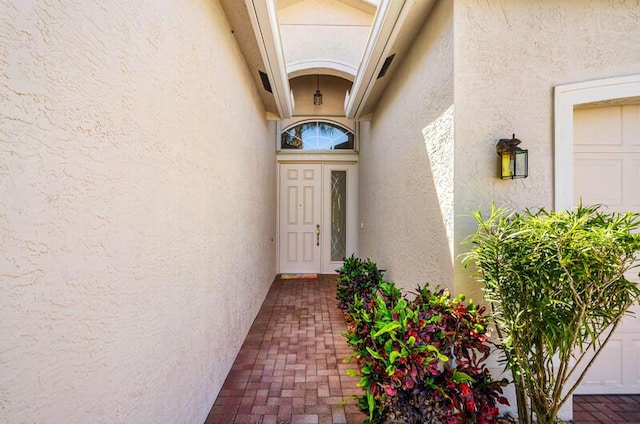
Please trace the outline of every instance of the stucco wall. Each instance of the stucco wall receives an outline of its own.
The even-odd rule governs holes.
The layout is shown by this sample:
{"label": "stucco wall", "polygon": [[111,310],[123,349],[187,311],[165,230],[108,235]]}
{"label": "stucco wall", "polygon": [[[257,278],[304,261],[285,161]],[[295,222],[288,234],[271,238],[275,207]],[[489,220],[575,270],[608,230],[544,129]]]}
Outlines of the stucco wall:
{"label": "stucco wall", "polygon": [[86,1],[20,2],[0,0],[0,423],[194,423],[203,422],[275,274],[275,164],[272,126],[264,120],[264,109],[217,1],[170,2],[90,2]]}
{"label": "stucco wall", "polygon": [[284,53],[289,73],[293,69],[315,67],[320,61],[327,67],[331,61],[336,68],[355,75],[369,32],[374,17],[373,13],[367,13],[350,6],[339,0],[306,0],[278,9],[278,16]]}
{"label": "stucco wall", "polygon": [[410,289],[427,281],[449,287],[453,286],[451,240],[453,228],[453,99],[452,2],[439,2],[399,67],[375,111],[372,122],[361,123],[360,164],[360,214],[363,227],[360,231],[360,256],[374,258],[382,268],[388,269],[387,276],[400,286]]}
{"label": "stucco wall", "polygon": [[[346,93],[351,89],[351,82],[342,78],[329,75],[320,75],[319,80],[316,75],[306,75],[290,80],[290,86],[294,96],[295,104],[293,115],[295,117],[313,116],[344,117],[344,102]],[[318,85],[323,97],[323,101],[322,105],[317,105],[313,104],[314,96]]]}
{"label": "stucco wall", "polygon": [[[568,1],[456,0],[454,22],[456,135],[455,170],[456,217],[455,244],[458,254],[467,249],[459,243],[476,228],[475,221],[465,216],[473,209],[488,209],[492,200],[519,209],[530,207],[553,208],[553,88],[557,85],[609,77],[637,74],[640,70],[640,4],[636,1],[572,0]],[[522,180],[504,181],[497,179],[497,158],[494,145],[501,138],[509,138],[513,132],[522,142],[522,147],[529,150],[529,178]],[[477,283],[469,277],[469,270],[456,266],[456,289],[466,292],[479,291]]]}

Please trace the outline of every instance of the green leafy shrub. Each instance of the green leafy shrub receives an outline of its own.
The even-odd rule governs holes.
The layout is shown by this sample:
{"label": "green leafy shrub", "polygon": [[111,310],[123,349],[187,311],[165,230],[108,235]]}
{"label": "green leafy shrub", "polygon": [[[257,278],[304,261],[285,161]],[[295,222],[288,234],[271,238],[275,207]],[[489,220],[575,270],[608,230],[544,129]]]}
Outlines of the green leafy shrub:
{"label": "green leafy shrub", "polygon": [[471,303],[465,305],[463,295],[452,298],[447,290],[431,291],[427,286],[419,287],[415,299],[409,300],[391,283],[382,283],[375,295],[366,300],[357,297],[353,307],[352,319],[355,325],[346,336],[354,351],[353,357],[357,360],[358,370],[350,373],[361,377],[359,385],[365,389],[365,393],[359,400],[359,407],[369,415],[369,423],[403,422],[408,423],[444,422],[451,423],[493,423],[498,415],[497,402],[506,403],[506,399],[501,397],[503,382],[493,381],[483,363],[491,350],[485,338],[487,323],[482,309]]}
{"label": "green leafy shrub", "polygon": [[443,289],[432,291],[426,285],[417,289],[417,296],[413,302],[419,309],[421,318],[426,322],[440,316],[440,321],[434,329],[438,332],[433,343],[439,350],[453,358],[444,365],[443,372],[436,381],[444,388],[444,403],[449,409],[447,416],[449,423],[494,423],[499,414],[498,403],[508,404],[507,399],[502,396],[502,388],[507,384],[507,380],[495,381],[486,367],[485,362],[491,352],[491,345],[487,339],[489,319],[484,315],[486,308],[475,305],[472,301],[465,304],[463,295],[452,297],[448,291]]}
{"label": "green leafy shrub", "polygon": [[336,288],[337,296],[338,306],[342,311],[347,313],[351,312],[356,295],[362,299],[369,299],[383,281],[383,272],[377,268],[377,264],[369,259],[363,260],[353,256],[344,259],[343,266],[338,270],[337,289]]}
{"label": "green leafy shrub", "polygon": [[637,301],[640,291],[637,284],[625,278],[625,272],[637,267],[636,260],[640,245],[640,214],[601,213],[599,207],[579,207],[569,212],[528,211],[517,213],[493,207],[488,217],[475,213],[479,229],[467,240],[474,245],[464,263],[475,263],[484,284],[485,296],[491,305],[507,367],[513,373],[520,422],[529,423],[532,409],[541,424],[554,422],[560,408],[577,387],[628,309]]}

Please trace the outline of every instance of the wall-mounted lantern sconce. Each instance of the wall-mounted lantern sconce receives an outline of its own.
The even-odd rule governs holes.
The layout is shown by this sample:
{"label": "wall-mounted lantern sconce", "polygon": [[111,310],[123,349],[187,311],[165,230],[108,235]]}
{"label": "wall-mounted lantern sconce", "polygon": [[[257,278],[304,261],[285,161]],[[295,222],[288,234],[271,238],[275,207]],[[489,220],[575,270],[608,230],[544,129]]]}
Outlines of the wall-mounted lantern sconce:
{"label": "wall-mounted lantern sconce", "polygon": [[317,89],[313,97],[314,101],[314,105],[318,106],[323,104],[323,96],[319,88],[319,75],[317,75]]}
{"label": "wall-mounted lantern sconce", "polygon": [[526,178],[528,175],[528,151],[517,146],[522,142],[516,138],[514,133],[511,139],[500,139],[496,146],[497,153],[500,158],[500,174],[502,179],[509,179]]}

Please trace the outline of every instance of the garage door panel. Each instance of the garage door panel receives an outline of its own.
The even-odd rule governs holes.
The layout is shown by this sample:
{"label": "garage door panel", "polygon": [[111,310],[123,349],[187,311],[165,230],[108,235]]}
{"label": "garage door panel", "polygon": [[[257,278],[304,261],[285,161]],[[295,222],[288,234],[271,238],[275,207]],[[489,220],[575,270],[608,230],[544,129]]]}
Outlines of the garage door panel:
{"label": "garage door panel", "polygon": [[636,393],[640,393],[640,337],[639,337],[632,340],[631,344],[631,351],[628,359],[625,363],[625,374],[628,375],[630,380],[628,386],[631,387],[631,392]]}
{"label": "garage door panel", "polygon": [[[617,391],[623,387],[623,343],[621,339],[612,337],[604,348],[599,357],[597,362],[591,367],[581,386],[579,392],[584,394],[589,393],[601,393],[603,388]],[[602,362],[603,357],[608,359]]]}
{"label": "garage door panel", "polygon": [[574,121],[580,125],[574,125],[574,144],[577,146],[583,145],[590,146],[622,146],[622,108],[618,106],[616,107],[581,109],[575,110],[574,115]]}
{"label": "garage door panel", "polygon": [[632,147],[637,150],[640,149],[640,105],[632,105],[623,107],[622,122],[622,135],[623,145]]}
{"label": "garage door panel", "polygon": [[628,198],[628,202],[624,202],[631,205],[634,210],[640,210],[640,159],[630,159],[628,167],[629,167],[629,177],[624,179],[629,182],[627,184],[626,191]]}
{"label": "garage door panel", "polygon": [[583,204],[587,205],[598,204],[606,204],[612,206],[620,206],[622,203],[622,173],[623,167],[622,160],[606,160],[590,159],[591,155],[585,154],[581,155],[577,154],[574,165],[575,180],[574,199],[574,204],[579,204],[581,199]]}
{"label": "garage door panel", "polygon": [[[640,316],[640,307],[636,304],[630,308],[630,315],[623,317],[621,324],[619,326],[618,333],[623,334],[627,334],[626,338],[631,339],[637,335],[640,340],[640,319],[637,318]],[[628,274],[634,274],[632,275],[626,275],[626,279],[627,278],[631,280],[638,280],[637,273],[638,275],[637,269]]]}

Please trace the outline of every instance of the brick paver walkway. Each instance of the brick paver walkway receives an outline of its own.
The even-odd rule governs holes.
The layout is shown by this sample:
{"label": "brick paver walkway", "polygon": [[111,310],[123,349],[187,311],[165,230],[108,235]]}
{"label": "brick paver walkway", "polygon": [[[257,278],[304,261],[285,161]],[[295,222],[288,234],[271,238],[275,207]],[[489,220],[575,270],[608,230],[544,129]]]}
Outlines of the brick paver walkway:
{"label": "brick paver walkway", "polygon": [[575,395],[573,401],[574,419],[574,423],[579,424],[594,424],[598,423],[607,424],[640,424],[640,395],[626,395],[622,396],[616,395]]}
{"label": "brick paver walkway", "polygon": [[[209,415],[205,424],[361,424],[366,417],[357,410],[353,401],[342,407],[341,402],[348,397],[361,394],[362,390],[356,386],[357,378],[346,376],[346,370],[354,366],[341,362],[352,353],[341,334],[346,331],[341,312],[336,308],[335,293],[335,276],[323,275],[317,280],[275,280]],[[574,424],[640,424],[640,395],[626,396],[574,396]]]}
{"label": "brick paver walkway", "polygon": [[340,406],[344,399],[363,391],[356,386],[358,379],[346,375],[346,370],[354,367],[342,361],[352,353],[345,340],[341,335],[346,329],[342,315],[336,306],[335,293],[335,276],[321,275],[318,280],[275,280],[209,415],[205,424],[292,424],[297,423],[314,424],[362,423],[366,417],[357,410],[353,401],[345,406]]}

